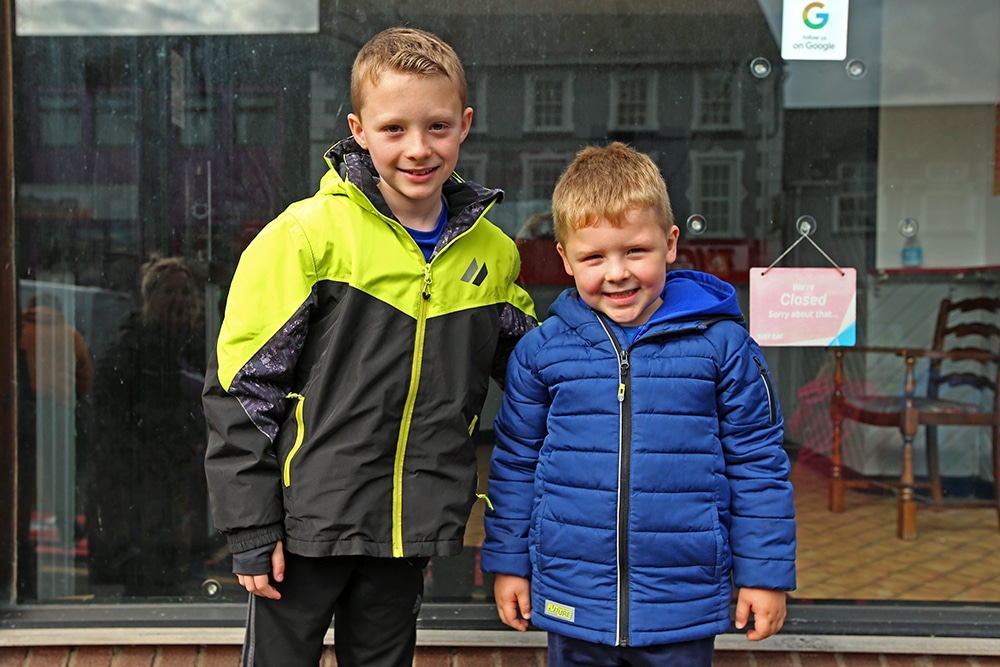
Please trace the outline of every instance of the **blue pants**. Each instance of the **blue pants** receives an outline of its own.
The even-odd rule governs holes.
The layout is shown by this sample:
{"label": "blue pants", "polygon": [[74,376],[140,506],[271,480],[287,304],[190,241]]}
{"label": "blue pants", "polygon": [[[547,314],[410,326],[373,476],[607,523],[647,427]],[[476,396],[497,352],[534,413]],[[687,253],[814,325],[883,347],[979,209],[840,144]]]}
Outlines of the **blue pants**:
{"label": "blue pants", "polygon": [[323,649],[323,639],[333,619],[337,662],[340,667],[412,667],[416,636],[416,622],[423,590],[423,568],[427,562],[426,558],[327,557],[323,558],[302,557],[285,551],[286,568],[284,581],[275,585],[283,597],[278,601],[251,595],[242,663],[245,667],[311,667],[319,664]]}
{"label": "blue pants", "polygon": [[685,642],[639,647],[619,647],[606,645],[570,638],[552,632],[548,633],[548,667],[662,667],[666,665],[670,667],[711,667],[714,653],[714,637]]}

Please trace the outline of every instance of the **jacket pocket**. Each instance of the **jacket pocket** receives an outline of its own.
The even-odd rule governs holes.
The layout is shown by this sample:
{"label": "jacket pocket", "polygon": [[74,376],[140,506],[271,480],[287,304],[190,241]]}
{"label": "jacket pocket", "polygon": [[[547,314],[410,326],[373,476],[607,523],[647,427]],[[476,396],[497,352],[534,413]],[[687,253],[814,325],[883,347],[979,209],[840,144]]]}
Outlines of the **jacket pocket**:
{"label": "jacket pocket", "polygon": [[545,494],[543,492],[538,498],[537,502],[534,507],[531,522],[529,541],[529,553],[533,558],[533,570],[537,572],[539,568],[544,544],[542,533],[543,515],[546,502]]}
{"label": "jacket pocket", "polygon": [[304,405],[305,397],[300,394],[291,393],[286,397],[296,399],[296,404],[294,414],[294,422],[296,431],[294,443],[285,460],[283,466],[283,483],[285,487],[291,487],[291,467],[292,461],[301,447],[304,440]]}
{"label": "jacket pocket", "polygon": [[773,389],[769,375],[765,366],[759,358],[755,357],[753,359],[758,369],[760,375],[764,384],[768,405],[770,424],[774,426],[777,422],[777,407]]}

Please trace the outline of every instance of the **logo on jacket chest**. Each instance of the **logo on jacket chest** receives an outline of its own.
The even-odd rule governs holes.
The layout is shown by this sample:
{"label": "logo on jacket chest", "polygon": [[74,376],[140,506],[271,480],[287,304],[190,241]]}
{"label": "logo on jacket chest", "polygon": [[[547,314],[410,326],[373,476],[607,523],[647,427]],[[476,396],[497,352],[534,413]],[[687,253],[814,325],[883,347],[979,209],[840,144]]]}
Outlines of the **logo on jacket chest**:
{"label": "logo on jacket chest", "polygon": [[488,274],[488,270],[485,261],[481,266],[474,257],[470,264],[461,278],[463,282],[469,283],[478,287],[484,282]]}

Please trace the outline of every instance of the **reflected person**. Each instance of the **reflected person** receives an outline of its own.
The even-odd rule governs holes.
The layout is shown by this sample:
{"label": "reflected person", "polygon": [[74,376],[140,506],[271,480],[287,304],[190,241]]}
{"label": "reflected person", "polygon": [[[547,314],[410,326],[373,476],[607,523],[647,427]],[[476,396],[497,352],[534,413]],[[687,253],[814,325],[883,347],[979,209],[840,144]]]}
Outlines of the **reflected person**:
{"label": "reflected person", "polygon": [[197,574],[207,540],[206,491],[202,470],[206,431],[199,393],[204,380],[204,315],[192,271],[181,257],[153,258],[143,266],[141,278],[142,308],[126,317],[121,326],[118,342],[98,364],[96,394],[98,409],[90,494],[89,524],[91,583],[123,584],[125,596],[179,595]]}

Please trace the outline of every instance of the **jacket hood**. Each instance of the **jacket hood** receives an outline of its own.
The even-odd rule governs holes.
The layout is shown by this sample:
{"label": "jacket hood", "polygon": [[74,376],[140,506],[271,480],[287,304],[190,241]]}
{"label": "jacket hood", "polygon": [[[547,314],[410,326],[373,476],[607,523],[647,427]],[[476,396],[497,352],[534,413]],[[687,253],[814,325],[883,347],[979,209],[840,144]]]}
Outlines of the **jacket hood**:
{"label": "jacket hood", "polygon": [[667,273],[665,287],[662,296],[664,302],[651,319],[651,323],[665,321],[682,321],[720,319],[744,319],[737,300],[735,287],[708,273],[686,270],[678,270]]}
{"label": "jacket hood", "polygon": [[[665,286],[661,296],[664,302],[643,327],[642,331],[655,327],[671,328],[697,326],[707,326],[718,320],[732,320],[743,321],[743,315],[737,300],[735,287],[710,274],[691,270],[675,270],[667,273]],[[575,287],[564,291],[550,307],[550,313],[573,326],[593,321],[592,309],[583,302]]]}

